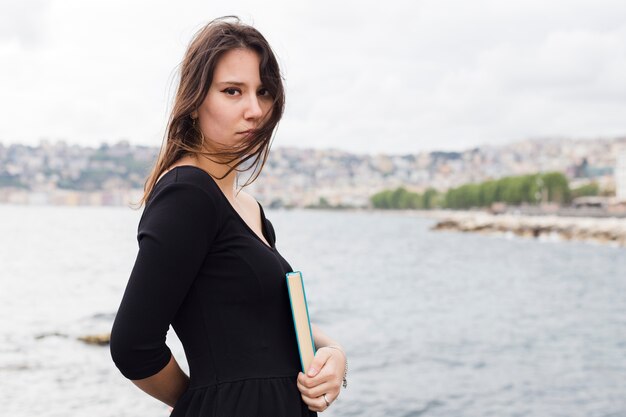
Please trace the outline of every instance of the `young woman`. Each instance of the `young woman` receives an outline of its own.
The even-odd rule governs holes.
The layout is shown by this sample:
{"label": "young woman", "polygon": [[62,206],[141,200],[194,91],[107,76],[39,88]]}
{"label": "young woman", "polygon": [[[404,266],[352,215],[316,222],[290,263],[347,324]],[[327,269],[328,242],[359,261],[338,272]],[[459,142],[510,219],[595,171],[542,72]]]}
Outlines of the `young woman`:
{"label": "young woman", "polygon": [[[138,226],[139,251],[112,329],[111,350],[113,360],[122,373],[148,394],[173,407],[172,416],[286,416],[313,416],[326,409],[339,395],[347,366],[344,349],[312,324],[314,340],[317,350],[311,369],[302,374],[284,274],[293,270],[276,248],[275,233],[260,204],[250,195],[236,187],[236,176],[247,167],[251,173],[249,182],[256,179],[267,157],[273,132],[283,113],[284,93],[278,64],[268,43],[257,30],[232,18],[222,18],[208,24],[195,35],[182,62],[180,82],[159,159],[146,183],[144,198],[145,208]],[[170,323],[182,342],[190,371],[189,377],[182,371],[165,342]]]}

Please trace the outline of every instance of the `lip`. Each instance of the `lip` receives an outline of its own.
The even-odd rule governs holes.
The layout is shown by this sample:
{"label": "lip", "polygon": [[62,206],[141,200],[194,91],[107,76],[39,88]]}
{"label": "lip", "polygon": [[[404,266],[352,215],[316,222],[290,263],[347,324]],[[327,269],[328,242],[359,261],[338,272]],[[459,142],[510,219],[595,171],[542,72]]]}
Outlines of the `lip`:
{"label": "lip", "polygon": [[237,134],[243,134],[247,135],[254,134],[256,130],[254,129],[248,129],[248,130],[237,132]]}

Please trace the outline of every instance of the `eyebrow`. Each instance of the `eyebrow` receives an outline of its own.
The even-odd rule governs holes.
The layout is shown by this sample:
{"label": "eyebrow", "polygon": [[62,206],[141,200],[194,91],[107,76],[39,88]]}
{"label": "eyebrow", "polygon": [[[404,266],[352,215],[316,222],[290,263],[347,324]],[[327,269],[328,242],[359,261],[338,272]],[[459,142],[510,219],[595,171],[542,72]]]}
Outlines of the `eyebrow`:
{"label": "eyebrow", "polygon": [[216,84],[221,85],[232,85],[241,86],[245,86],[246,84],[242,82],[232,81],[225,81],[223,82],[219,82]]}
{"label": "eyebrow", "polygon": [[[215,84],[219,86],[228,85],[232,85],[240,87],[245,87],[247,84],[245,82],[235,81],[224,81],[222,82],[218,82]],[[263,83],[259,84],[259,87],[264,87]]]}

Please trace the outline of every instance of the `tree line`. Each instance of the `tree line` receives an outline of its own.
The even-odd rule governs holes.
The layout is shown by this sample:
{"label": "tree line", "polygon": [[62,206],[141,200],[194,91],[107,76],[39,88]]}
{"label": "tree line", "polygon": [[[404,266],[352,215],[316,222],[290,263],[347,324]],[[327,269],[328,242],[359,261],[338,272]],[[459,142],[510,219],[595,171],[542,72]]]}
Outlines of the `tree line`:
{"label": "tree line", "polygon": [[388,209],[425,209],[438,208],[461,209],[488,207],[495,203],[503,203],[510,205],[553,203],[565,205],[571,202],[573,198],[584,196],[592,196],[599,195],[600,191],[597,183],[591,183],[574,189],[570,188],[569,183],[565,175],[559,172],[548,172],[517,176],[510,176],[478,183],[465,184],[441,193],[430,187],[422,193],[412,192],[403,187],[392,190],[384,190],[372,196],[370,200],[375,208]]}

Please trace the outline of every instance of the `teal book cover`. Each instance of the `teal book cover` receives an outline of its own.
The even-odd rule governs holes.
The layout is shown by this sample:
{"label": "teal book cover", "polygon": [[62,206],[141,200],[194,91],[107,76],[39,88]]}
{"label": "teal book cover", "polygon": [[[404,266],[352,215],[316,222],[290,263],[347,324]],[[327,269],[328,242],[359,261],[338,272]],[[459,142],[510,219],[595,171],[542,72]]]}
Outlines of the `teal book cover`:
{"label": "teal book cover", "polygon": [[307,372],[312,362],[315,354],[315,347],[312,332],[304,284],[301,272],[295,271],[286,274],[286,279],[295,331],[303,374]]}

